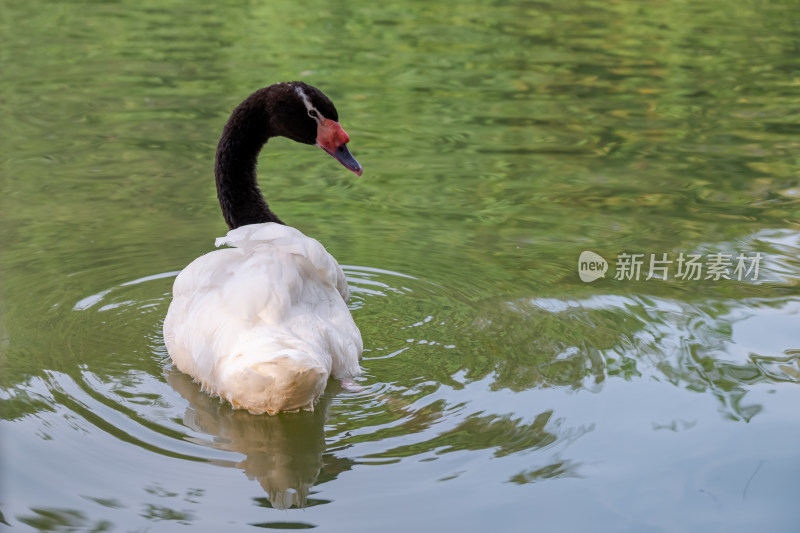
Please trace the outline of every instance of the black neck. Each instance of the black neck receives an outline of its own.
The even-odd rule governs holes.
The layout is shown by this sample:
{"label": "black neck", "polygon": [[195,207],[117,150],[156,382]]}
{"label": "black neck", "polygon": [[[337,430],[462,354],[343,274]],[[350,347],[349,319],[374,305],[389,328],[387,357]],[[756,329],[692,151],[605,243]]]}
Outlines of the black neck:
{"label": "black neck", "polygon": [[225,126],[217,149],[215,171],[218,196],[225,221],[231,229],[250,224],[270,222],[282,223],[278,217],[270,210],[259,189],[256,178],[256,169],[258,156],[263,146],[272,135],[269,117],[263,105],[258,105],[256,98],[250,97],[236,108]]}

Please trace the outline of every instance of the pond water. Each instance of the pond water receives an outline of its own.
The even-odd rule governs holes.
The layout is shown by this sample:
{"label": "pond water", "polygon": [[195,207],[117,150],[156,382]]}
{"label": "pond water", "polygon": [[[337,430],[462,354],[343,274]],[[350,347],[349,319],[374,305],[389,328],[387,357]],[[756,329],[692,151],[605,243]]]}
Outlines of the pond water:
{"label": "pond water", "polygon": [[[459,529],[470,531],[796,531],[800,473],[800,156],[800,10],[796,2],[554,2],[394,2],[184,1],[54,2],[8,0],[2,8],[0,263],[2,274],[0,527],[12,531],[247,531],[255,528],[384,531]],[[213,157],[219,133],[231,109],[254,89],[293,78],[318,86],[333,99],[365,174],[358,179],[320,151],[276,138],[263,151],[258,170],[267,199],[283,220],[321,241],[345,268],[354,295],[349,305],[366,344],[359,392],[346,392],[332,382],[315,412],[271,417],[236,411],[208,396],[170,364],[160,331],[176,273],[226,233],[213,182]]]}

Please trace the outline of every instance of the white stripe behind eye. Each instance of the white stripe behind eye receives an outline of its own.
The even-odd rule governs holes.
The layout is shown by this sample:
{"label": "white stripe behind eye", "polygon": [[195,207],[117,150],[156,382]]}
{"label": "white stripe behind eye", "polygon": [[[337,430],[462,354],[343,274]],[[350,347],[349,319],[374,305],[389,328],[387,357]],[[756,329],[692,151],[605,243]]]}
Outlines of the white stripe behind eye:
{"label": "white stripe behind eye", "polygon": [[316,108],[314,107],[305,93],[299,85],[294,86],[295,91],[301,98],[308,112],[309,111],[314,110],[316,113],[316,117],[314,117],[317,122],[319,122],[322,116]]}

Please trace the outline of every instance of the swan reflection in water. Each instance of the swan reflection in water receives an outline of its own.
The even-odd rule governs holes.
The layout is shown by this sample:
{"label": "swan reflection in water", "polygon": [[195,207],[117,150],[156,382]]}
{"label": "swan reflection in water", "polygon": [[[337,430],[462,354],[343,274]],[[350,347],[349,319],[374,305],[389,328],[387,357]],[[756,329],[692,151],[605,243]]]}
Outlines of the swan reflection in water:
{"label": "swan reflection in water", "polygon": [[167,381],[189,404],[183,417],[184,424],[195,431],[209,435],[211,439],[202,443],[218,449],[231,451],[246,455],[245,459],[234,465],[243,469],[248,478],[257,480],[267,494],[271,506],[278,509],[301,508],[307,506],[307,498],[322,469],[325,446],[324,428],[327,409],[332,399],[341,389],[337,381],[331,380],[313,412],[283,413],[276,415],[254,415],[244,410],[235,410],[229,405],[201,391],[200,387],[189,377],[174,368],[168,368],[165,372]]}

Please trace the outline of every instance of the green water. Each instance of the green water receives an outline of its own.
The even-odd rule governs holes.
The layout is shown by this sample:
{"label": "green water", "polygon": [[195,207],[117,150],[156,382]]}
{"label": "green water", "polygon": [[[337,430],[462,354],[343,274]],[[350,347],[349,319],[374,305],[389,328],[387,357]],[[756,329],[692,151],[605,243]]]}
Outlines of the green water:
{"label": "green water", "polygon": [[[800,490],[800,224],[800,9],[796,2],[306,2],[50,2],[7,0],[0,9],[0,151],[0,258],[2,299],[0,405],[0,527],[12,531],[245,531],[257,528],[317,528],[323,531],[480,531],[797,531],[796,501]],[[276,138],[263,151],[259,171],[266,196],[281,219],[321,241],[345,268],[353,293],[350,306],[365,343],[361,393],[342,392],[333,382],[315,413],[269,417],[234,411],[208,396],[171,366],[160,333],[176,273],[227,231],[216,201],[212,169],[216,141],[229,112],[251,91],[271,83],[297,78],[318,86],[333,99],[365,174],[358,179],[320,151]],[[729,279],[677,279],[680,254],[729,255]],[[605,279],[580,281],[577,258],[588,249],[609,261]],[[645,253],[640,280],[617,277],[624,254]],[[748,261],[760,254],[758,275],[734,275],[739,253]],[[667,278],[649,275],[650,255],[672,261]]]}

